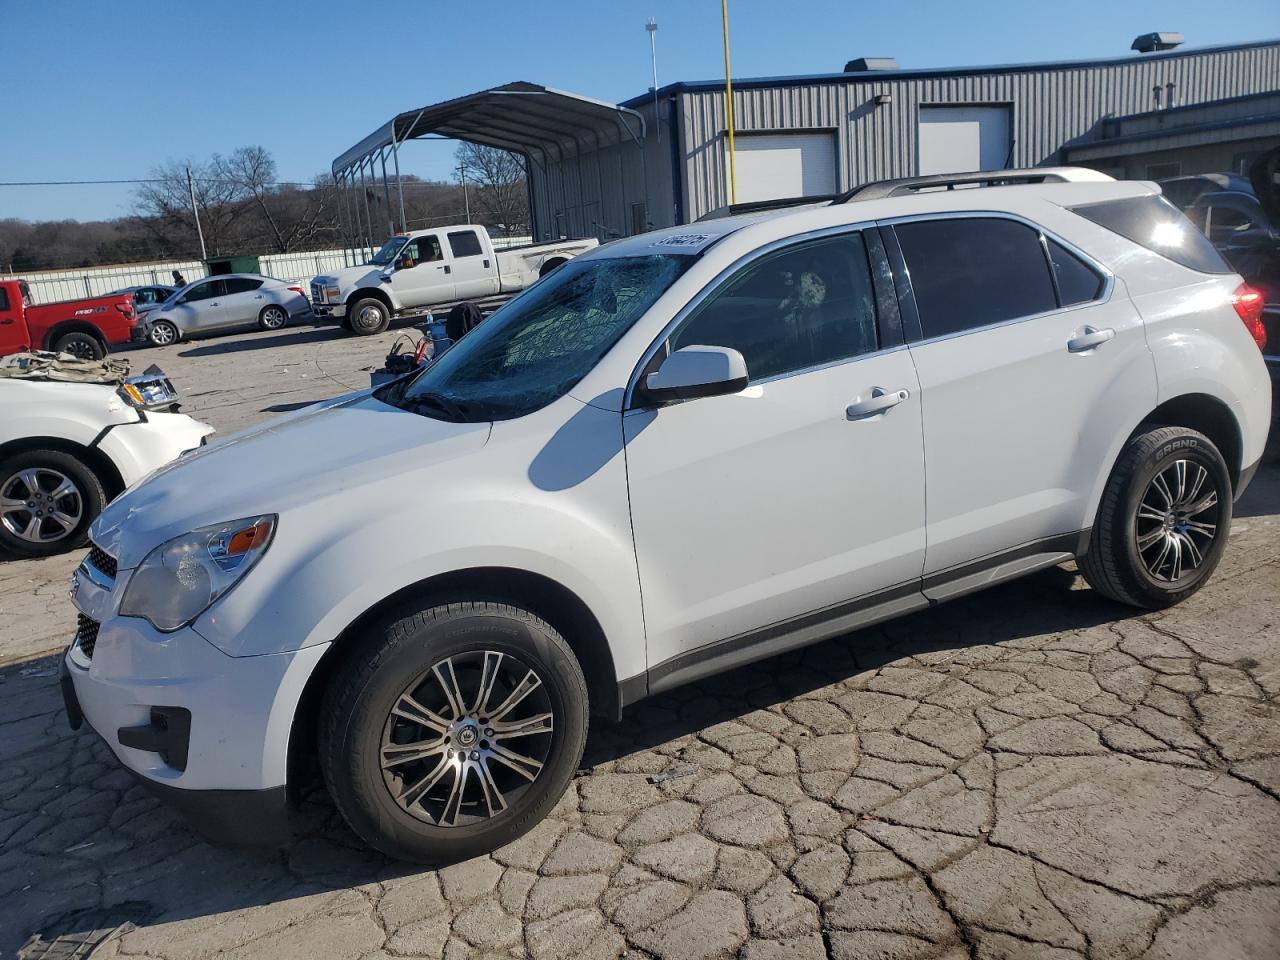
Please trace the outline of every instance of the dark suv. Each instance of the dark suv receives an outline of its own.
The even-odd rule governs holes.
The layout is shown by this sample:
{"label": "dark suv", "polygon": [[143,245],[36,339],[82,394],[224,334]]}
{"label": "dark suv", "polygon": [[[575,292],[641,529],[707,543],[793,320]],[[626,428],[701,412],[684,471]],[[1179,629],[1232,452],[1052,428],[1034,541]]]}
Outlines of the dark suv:
{"label": "dark suv", "polygon": [[1248,177],[1229,173],[1209,174],[1181,177],[1160,182],[1165,196],[1184,211],[1237,272],[1265,297],[1263,320],[1267,333],[1267,341],[1264,353],[1274,384],[1280,385],[1280,183],[1277,179],[1280,156],[1279,147],[1255,161]]}

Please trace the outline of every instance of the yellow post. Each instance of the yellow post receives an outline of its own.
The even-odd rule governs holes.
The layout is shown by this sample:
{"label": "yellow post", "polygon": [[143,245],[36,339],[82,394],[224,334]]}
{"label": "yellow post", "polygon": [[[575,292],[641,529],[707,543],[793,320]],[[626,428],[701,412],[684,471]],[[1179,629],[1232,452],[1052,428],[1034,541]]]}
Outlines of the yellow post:
{"label": "yellow post", "polygon": [[730,203],[737,204],[734,135],[734,119],[730,63],[727,0],[722,0],[722,17],[724,48],[728,154],[729,160]]}

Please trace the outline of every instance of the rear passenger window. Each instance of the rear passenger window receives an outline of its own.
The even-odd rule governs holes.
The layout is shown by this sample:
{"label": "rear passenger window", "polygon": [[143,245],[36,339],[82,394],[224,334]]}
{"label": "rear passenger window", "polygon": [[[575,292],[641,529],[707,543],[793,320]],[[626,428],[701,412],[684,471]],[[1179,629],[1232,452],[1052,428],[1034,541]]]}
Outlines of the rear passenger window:
{"label": "rear passenger window", "polygon": [[10,308],[8,293],[6,289],[0,289],[0,311],[8,311]]}
{"label": "rear passenger window", "polygon": [[798,245],[766,256],[742,270],[708,298],[671,339],[671,349],[694,345],[730,347],[743,353],[752,382],[876,351],[878,345],[874,292],[866,247],[860,232]]}
{"label": "rear passenger window", "polygon": [[478,237],[475,231],[469,231],[448,232],[447,237],[453,256],[457,258],[482,255],[483,251]]}
{"label": "rear passenger window", "polygon": [[1204,273],[1219,274],[1232,273],[1231,269],[1206,237],[1196,229],[1186,217],[1163,197],[1151,195],[1096,203],[1070,208],[1073,212],[1131,241],[1186,267]]}
{"label": "rear passenger window", "polygon": [[1065,307],[1094,300],[1101,294],[1105,281],[1091,266],[1053,240],[1047,239],[1048,249],[1060,295],[1061,305]]}
{"label": "rear passenger window", "polygon": [[226,280],[226,286],[227,294],[233,294],[249,292],[257,289],[262,286],[263,281],[246,278],[233,277]]}
{"label": "rear passenger window", "polygon": [[1057,299],[1037,231],[1021,223],[1001,218],[960,218],[902,223],[894,227],[908,269],[925,340],[1058,309]]}

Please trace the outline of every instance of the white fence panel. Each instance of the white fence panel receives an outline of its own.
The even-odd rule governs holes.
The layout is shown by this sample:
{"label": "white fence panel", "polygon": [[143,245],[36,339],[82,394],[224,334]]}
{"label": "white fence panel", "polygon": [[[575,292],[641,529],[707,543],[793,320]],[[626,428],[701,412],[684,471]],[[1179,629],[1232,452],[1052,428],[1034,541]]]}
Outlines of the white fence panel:
{"label": "white fence panel", "polygon": [[[176,269],[188,283],[208,275],[207,267],[200,260],[151,262],[33,272],[17,275],[27,280],[36,303],[48,303],[101,295],[126,287],[151,284],[168,285],[172,283],[172,271]],[[291,282],[301,282],[305,289],[314,276],[333,272],[349,265],[368,262],[375,251],[369,248],[352,248],[293,252],[285,254],[267,254],[259,257],[260,268],[264,275]],[[532,237],[493,237],[493,246],[499,250],[531,243]]]}

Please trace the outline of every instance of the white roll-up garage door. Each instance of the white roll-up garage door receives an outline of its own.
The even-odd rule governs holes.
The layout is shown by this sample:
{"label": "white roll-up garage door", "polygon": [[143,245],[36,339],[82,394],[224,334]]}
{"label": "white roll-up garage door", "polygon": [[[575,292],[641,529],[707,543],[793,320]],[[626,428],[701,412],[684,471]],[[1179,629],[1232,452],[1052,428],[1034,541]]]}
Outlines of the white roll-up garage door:
{"label": "white roll-up garage door", "polygon": [[1001,169],[1005,167],[1009,152],[1009,109],[1001,106],[947,106],[920,106],[918,129],[918,173],[922,175]]}
{"label": "white roll-up garage door", "polygon": [[737,188],[737,201],[741,203],[798,197],[827,195],[836,193],[835,138],[833,133],[779,133],[775,134],[739,134],[735,139],[735,153]]}

